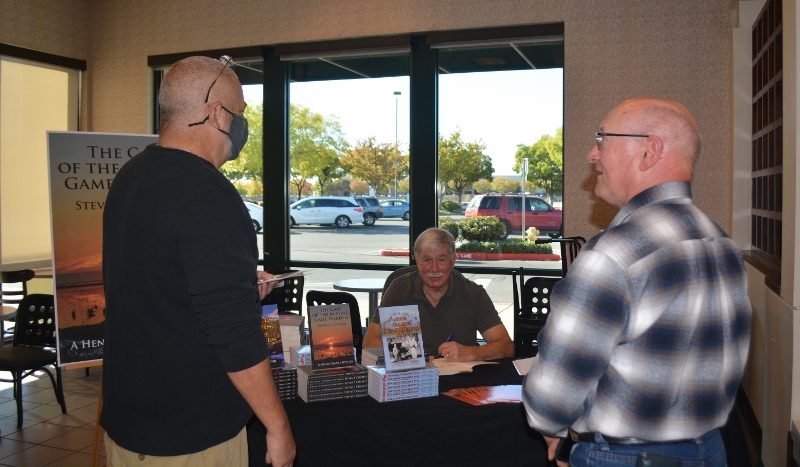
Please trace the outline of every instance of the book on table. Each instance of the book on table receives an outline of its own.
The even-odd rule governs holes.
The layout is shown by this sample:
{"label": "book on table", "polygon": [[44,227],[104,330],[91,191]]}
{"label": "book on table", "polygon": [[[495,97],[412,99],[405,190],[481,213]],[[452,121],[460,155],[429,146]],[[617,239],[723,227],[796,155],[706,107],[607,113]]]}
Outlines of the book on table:
{"label": "book on table", "polygon": [[368,395],[380,402],[438,396],[439,368],[429,363],[426,367],[401,371],[387,372],[385,368],[380,366],[369,366]]}
{"label": "book on table", "polygon": [[313,370],[310,365],[302,365],[297,367],[297,377],[298,383],[297,392],[301,399],[307,402],[365,397],[368,392],[368,385],[367,368],[355,363],[352,367],[336,368],[325,370]]}
{"label": "book on table", "polygon": [[367,366],[376,365],[381,366],[385,366],[385,363],[383,349],[382,347],[378,347],[374,348],[363,348],[362,351],[361,361],[362,365]]}
{"label": "book on table", "polygon": [[276,304],[268,304],[262,306],[262,331],[268,344],[270,356],[270,361],[272,368],[284,367],[284,355],[281,332],[281,328],[278,313],[278,309]]}
{"label": "book on table", "polygon": [[391,307],[379,307],[380,325],[386,371],[392,371],[425,367],[426,363],[423,350],[423,343],[418,309],[417,305],[403,305]]}
{"label": "book on table", "polygon": [[355,365],[355,351],[353,341],[353,333],[350,318],[349,304],[334,304],[332,305],[312,306],[308,307],[309,319],[309,330],[311,353],[311,366],[313,370],[347,367]]}

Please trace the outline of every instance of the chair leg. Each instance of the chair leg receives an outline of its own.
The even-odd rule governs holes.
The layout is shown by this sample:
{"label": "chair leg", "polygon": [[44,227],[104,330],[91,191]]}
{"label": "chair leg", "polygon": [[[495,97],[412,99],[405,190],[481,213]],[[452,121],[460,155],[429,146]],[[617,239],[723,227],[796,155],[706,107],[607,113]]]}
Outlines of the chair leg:
{"label": "chair leg", "polygon": [[60,403],[62,409],[62,413],[66,414],[67,412],[63,390],[63,384],[61,372],[60,367],[57,365],[55,366],[56,372],[57,388],[56,393],[57,391],[57,396]]}
{"label": "chair leg", "polygon": [[22,387],[21,380],[22,372],[14,372],[14,391],[16,400],[17,410],[17,420],[18,418],[17,428],[20,429],[22,428],[23,420],[22,393]]}

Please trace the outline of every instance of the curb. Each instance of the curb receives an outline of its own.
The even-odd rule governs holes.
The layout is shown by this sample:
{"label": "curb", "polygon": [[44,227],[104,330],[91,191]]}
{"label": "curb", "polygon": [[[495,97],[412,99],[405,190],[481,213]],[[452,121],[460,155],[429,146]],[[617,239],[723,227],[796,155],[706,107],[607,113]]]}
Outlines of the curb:
{"label": "curb", "polygon": [[[509,253],[505,254],[501,253],[483,253],[461,252],[456,252],[456,259],[481,261],[490,260],[525,260],[548,261],[561,261],[561,256],[554,254],[527,254]],[[379,256],[409,256],[409,251],[404,249],[395,249],[391,250],[379,250]]]}

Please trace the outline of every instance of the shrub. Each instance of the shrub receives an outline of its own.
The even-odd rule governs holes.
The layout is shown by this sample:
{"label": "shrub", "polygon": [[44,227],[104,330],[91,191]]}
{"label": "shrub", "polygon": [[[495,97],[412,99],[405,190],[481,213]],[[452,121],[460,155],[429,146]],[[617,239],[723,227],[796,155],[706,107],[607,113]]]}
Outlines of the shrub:
{"label": "shrub", "polygon": [[439,217],[439,227],[450,232],[454,239],[458,240],[459,234],[459,223],[450,217]]}
{"label": "shrub", "polygon": [[499,240],[505,233],[505,227],[499,219],[493,216],[473,217],[463,218],[460,224],[461,236],[464,240],[483,242]]}
{"label": "shrub", "polygon": [[497,242],[487,242],[473,241],[465,242],[457,247],[457,252],[490,253],[506,253],[529,254],[533,253],[538,254],[552,254],[552,244],[537,244],[529,241],[507,240]]}
{"label": "shrub", "polygon": [[461,204],[459,202],[450,200],[446,200],[442,202],[442,208],[444,211],[451,212],[460,212],[461,208]]}

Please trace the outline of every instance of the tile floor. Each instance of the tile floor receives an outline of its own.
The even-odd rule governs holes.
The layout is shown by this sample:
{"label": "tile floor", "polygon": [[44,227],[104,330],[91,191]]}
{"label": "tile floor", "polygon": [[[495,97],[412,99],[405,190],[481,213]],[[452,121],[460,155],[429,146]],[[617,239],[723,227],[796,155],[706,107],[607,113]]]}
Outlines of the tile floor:
{"label": "tile floor", "polygon": [[[67,410],[67,414],[62,414],[49,378],[45,373],[32,375],[23,381],[23,429],[17,429],[16,402],[13,397],[12,383],[0,382],[0,466],[31,467],[87,467],[92,465],[96,417],[101,370],[99,366],[91,369],[88,377],[85,369],[62,371],[63,384]],[[105,466],[105,452],[101,434],[99,466]]]}

